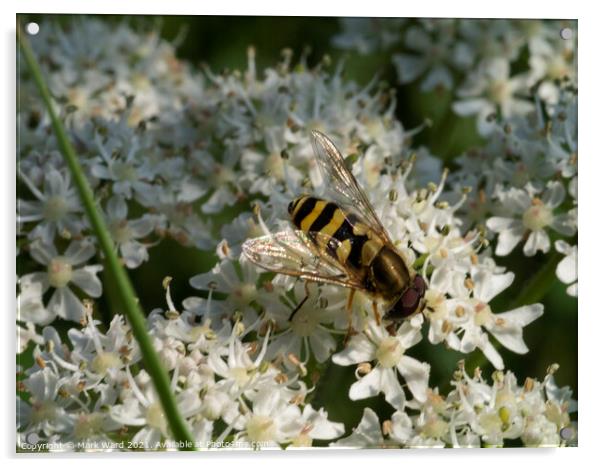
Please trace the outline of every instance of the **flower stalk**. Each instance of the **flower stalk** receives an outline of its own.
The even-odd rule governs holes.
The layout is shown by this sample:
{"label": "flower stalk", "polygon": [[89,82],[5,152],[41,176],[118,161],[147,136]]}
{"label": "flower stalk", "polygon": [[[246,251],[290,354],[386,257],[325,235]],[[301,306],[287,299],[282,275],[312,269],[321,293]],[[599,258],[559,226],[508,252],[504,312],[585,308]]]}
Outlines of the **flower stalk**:
{"label": "flower stalk", "polygon": [[151,377],[173,436],[185,450],[193,450],[194,440],[184,419],[179,412],[175,397],[170,386],[170,381],[167,373],[161,364],[146,328],[146,320],[139,306],[134,289],[116,253],[114,244],[102,215],[95,202],[92,191],[62,124],[54,108],[51,96],[33,52],[22,30],[19,26],[17,32],[18,41],[25,60],[48,111],[59,147],[72,175],[86,213],[92,226],[106,260],[106,266],[115,279],[116,287],[135,338],[139,344],[146,370]]}

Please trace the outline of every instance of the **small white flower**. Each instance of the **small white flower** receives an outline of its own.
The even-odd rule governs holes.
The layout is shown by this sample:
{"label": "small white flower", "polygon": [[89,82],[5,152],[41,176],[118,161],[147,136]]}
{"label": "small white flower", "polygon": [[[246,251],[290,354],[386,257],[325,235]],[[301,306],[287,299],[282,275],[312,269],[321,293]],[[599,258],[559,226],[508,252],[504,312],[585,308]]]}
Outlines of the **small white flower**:
{"label": "small white flower", "polygon": [[426,73],[421,85],[421,91],[430,91],[437,88],[452,89],[454,82],[452,73],[456,65],[473,61],[472,52],[469,46],[455,35],[455,29],[454,20],[438,20],[434,31],[429,31],[427,27],[412,26],[405,31],[405,45],[412,53],[395,54],[392,59],[397,71],[399,79],[402,84],[413,81],[419,76]]}
{"label": "small white flower", "polygon": [[386,446],[386,443],[382,434],[380,422],[376,413],[371,408],[365,408],[363,414],[362,418],[358,426],[353,429],[352,434],[335,442],[330,444],[330,446],[337,447],[364,448],[374,448]]}
{"label": "small white flower", "polygon": [[25,387],[30,395],[28,403],[18,397],[17,402],[17,428],[36,432],[40,431],[46,435],[51,435],[58,432],[64,432],[68,429],[70,424],[65,407],[72,402],[68,398],[58,398],[59,391],[66,382],[52,367],[47,366],[32,373],[24,382]]}
{"label": "small white flower", "polygon": [[325,362],[336,348],[337,343],[332,334],[343,332],[332,328],[332,324],[335,319],[335,315],[341,313],[340,306],[336,306],[328,310],[328,300],[324,294],[314,288],[309,288],[310,295],[305,304],[292,315],[299,302],[304,298],[306,291],[304,285],[299,283],[294,287],[293,292],[296,299],[296,304],[283,291],[276,288],[270,292],[263,293],[257,301],[266,309],[266,318],[274,320],[280,332],[275,332],[271,340],[268,350],[268,357],[293,354],[306,363],[312,354],[319,363]]}
{"label": "small white flower", "polygon": [[107,201],[106,210],[108,227],[117,246],[125,264],[129,268],[135,268],[144,262],[148,260],[148,246],[137,240],[143,238],[152,232],[158,222],[157,216],[147,214],[138,219],[132,220],[127,220],[128,209],[125,200],[120,196],[114,196]]}
{"label": "small white flower", "polygon": [[259,296],[259,290],[257,286],[259,275],[258,269],[251,263],[244,258],[239,264],[230,259],[226,259],[219,263],[209,272],[193,276],[190,280],[190,284],[195,288],[201,290],[211,290],[227,294],[226,303],[229,308],[229,313],[231,314],[237,311],[242,313],[244,325],[248,326],[257,320],[257,314],[252,306],[257,300]]}
{"label": "small white flower", "polygon": [[[132,376],[128,367],[127,371],[129,384],[131,389],[130,396],[117,405],[113,405],[110,409],[110,415],[117,423],[133,427],[141,427],[132,438],[132,443],[139,443],[146,449],[159,449],[161,440],[171,440],[168,428],[168,421],[161,404],[152,386],[140,388]],[[193,390],[183,390],[176,395],[176,401],[181,415],[186,418],[196,415],[201,409],[201,403],[198,393]]]}
{"label": "small white flower", "polygon": [[479,133],[483,135],[489,135],[495,126],[489,118],[500,110],[502,117],[506,119],[514,115],[523,115],[533,110],[533,105],[527,100],[520,98],[521,93],[526,94],[528,88],[526,77],[521,75],[510,77],[510,63],[504,58],[493,58],[482,63],[477,71],[470,75],[465,83],[458,91],[458,95],[461,99],[452,104],[454,111],[459,115],[463,116],[476,115]]}
{"label": "small white flower", "polygon": [[291,445],[294,447],[307,447],[311,446],[314,439],[324,440],[337,438],[344,434],[345,430],[343,424],[330,421],[327,414],[324,409],[315,410],[309,403],[303,409],[301,416],[302,427],[299,433],[293,439]]}
{"label": "small white flower", "polygon": [[84,315],[84,306],[82,302],[70,288],[75,285],[89,296],[95,298],[100,297],[102,293],[102,284],[96,275],[102,270],[102,265],[84,265],[95,253],[95,246],[89,241],[72,241],[61,256],[53,244],[45,244],[39,241],[31,243],[30,252],[31,256],[39,263],[47,267],[47,272],[36,272],[25,275],[22,280],[32,283],[37,282],[42,285],[42,291],[46,292],[50,287],[55,289],[45,309],[54,316],[58,316],[64,319],[79,322]]}
{"label": "small white flower", "polygon": [[239,422],[244,428],[235,436],[238,441],[249,443],[254,448],[271,447],[290,442],[302,428],[301,412],[298,406],[287,402],[280,391],[275,388],[260,390],[252,400],[252,408],[244,414]]}
{"label": "small white flower", "polygon": [[71,184],[71,179],[67,172],[61,172],[51,167],[44,175],[44,191],[40,191],[24,173],[20,171],[20,176],[37,200],[33,201],[18,199],[17,204],[18,223],[38,222],[36,226],[29,232],[28,236],[31,240],[38,238],[47,243],[52,243],[57,235],[70,238],[82,231],[84,224],[81,215],[82,210],[76,190]]}
{"label": "small white flower", "polygon": [[[155,172],[146,159],[140,157],[139,152],[143,150],[138,139],[133,132],[122,122],[106,124],[113,130],[108,138],[103,138],[97,131],[94,136],[94,142],[99,155],[93,162],[90,169],[92,175],[102,180],[108,180],[112,182],[112,189],[114,193],[129,199],[136,194],[136,199],[145,205],[145,201],[156,198],[156,188],[151,183],[155,176]],[[113,154],[113,150],[117,153],[117,157]]]}
{"label": "small white flower", "polygon": [[396,373],[400,373],[416,400],[425,401],[430,369],[429,365],[406,355],[405,352],[421,340],[420,326],[415,327],[408,321],[404,322],[399,328],[395,335],[389,335],[387,330],[371,321],[367,330],[352,337],[344,350],[333,356],[333,362],[339,365],[368,364],[366,371],[359,369],[364,375],[351,386],[349,393],[350,399],[357,400],[375,396],[380,393],[384,394],[386,400],[394,407],[402,410],[407,400]]}
{"label": "small white flower", "polygon": [[502,202],[502,209],[506,210],[507,215],[491,217],[487,221],[487,227],[493,231],[499,234],[495,253],[499,256],[508,255],[523,238],[527,235],[523,250],[525,256],[534,256],[539,250],[546,254],[550,248],[550,239],[545,229],[550,228],[564,235],[571,236],[576,232],[576,225],[569,214],[555,214],[554,210],[562,203],[565,197],[565,190],[561,182],[551,181],[541,197],[530,193],[525,189],[511,188],[505,191],[499,189],[496,196]]}

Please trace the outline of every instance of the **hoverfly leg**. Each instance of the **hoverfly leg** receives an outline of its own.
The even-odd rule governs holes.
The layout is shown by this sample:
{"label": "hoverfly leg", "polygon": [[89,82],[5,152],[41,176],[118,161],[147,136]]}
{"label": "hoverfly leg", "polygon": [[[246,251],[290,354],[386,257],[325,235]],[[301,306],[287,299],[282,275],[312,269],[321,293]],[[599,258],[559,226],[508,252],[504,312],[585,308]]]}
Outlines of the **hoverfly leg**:
{"label": "hoverfly leg", "polygon": [[309,287],[308,286],[308,282],[305,282],[304,285],[306,295],[305,296],[297,305],[289,317],[288,321],[292,321],[292,320],[295,315],[302,307],[308,299],[310,295]]}
{"label": "hoverfly leg", "polygon": [[346,310],[349,312],[349,316],[351,316],[351,313],[353,301],[355,293],[355,289],[350,289],[346,306]]}
{"label": "hoverfly leg", "polygon": [[348,325],[347,332],[343,341],[345,346],[350,337],[355,334],[355,330],[353,329],[352,322],[352,306],[355,293],[355,289],[350,289],[347,301],[346,308],[348,320]]}
{"label": "hoverfly leg", "polygon": [[377,325],[381,326],[380,325],[381,321],[380,320],[380,315],[378,311],[378,309],[377,302],[375,301],[372,302],[372,307],[374,315]]}

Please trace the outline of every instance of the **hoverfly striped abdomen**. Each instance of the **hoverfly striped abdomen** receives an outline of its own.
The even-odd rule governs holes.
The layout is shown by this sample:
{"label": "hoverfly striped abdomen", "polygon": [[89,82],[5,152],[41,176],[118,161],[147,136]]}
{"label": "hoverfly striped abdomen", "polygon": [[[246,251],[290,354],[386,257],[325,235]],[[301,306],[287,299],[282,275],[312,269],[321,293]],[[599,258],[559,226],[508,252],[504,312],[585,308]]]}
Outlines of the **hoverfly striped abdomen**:
{"label": "hoverfly striped abdomen", "polygon": [[[296,227],[308,234],[317,246],[334,258],[344,267],[352,269],[361,279],[367,291],[376,292],[385,299],[390,299],[398,295],[407,285],[410,279],[408,270],[403,260],[394,250],[387,246],[364,224],[360,222],[354,214],[345,212],[335,203],[310,196],[301,196],[289,204],[289,212]],[[335,239],[335,245],[328,242],[329,237]]]}
{"label": "hoverfly striped abdomen", "polygon": [[[335,203],[311,196],[301,196],[289,204],[289,212],[295,226],[308,234],[321,249],[325,251],[344,265],[347,263],[357,269],[361,268],[361,247],[368,240],[367,236],[353,233],[358,230],[354,228],[355,216],[347,214]],[[336,239],[335,245],[326,242],[329,238]]]}

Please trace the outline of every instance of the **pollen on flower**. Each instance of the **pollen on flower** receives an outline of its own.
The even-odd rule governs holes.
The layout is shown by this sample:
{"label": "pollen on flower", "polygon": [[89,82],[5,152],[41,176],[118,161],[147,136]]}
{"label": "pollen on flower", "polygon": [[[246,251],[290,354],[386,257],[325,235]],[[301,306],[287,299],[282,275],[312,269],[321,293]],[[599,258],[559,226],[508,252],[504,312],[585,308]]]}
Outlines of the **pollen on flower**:
{"label": "pollen on flower", "polygon": [[242,386],[249,381],[251,377],[247,369],[242,367],[234,367],[229,370],[229,376],[236,382],[238,386]]}
{"label": "pollen on flower", "polygon": [[444,295],[432,289],[428,289],[425,294],[426,306],[425,308],[429,311],[426,315],[428,319],[433,321],[438,320],[444,319],[447,315],[448,312],[445,297]]}
{"label": "pollen on flower", "polygon": [[73,274],[72,266],[64,256],[57,256],[50,261],[47,268],[48,274],[49,284],[54,287],[59,288],[65,287],[72,280]]}
{"label": "pollen on flower", "polygon": [[133,235],[131,228],[128,223],[127,220],[123,219],[113,223],[109,227],[110,231],[113,238],[118,244],[122,244],[126,243],[132,239]]}
{"label": "pollen on flower", "polygon": [[123,362],[119,354],[112,352],[102,352],[96,355],[91,364],[91,370],[100,375],[106,374],[108,370],[113,369],[117,369],[123,367]]}
{"label": "pollen on flower", "polygon": [[501,104],[508,100],[508,98],[512,96],[512,91],[507,80],[494,80],[490,85],[488,90],[488,94],[491,100],[497,104]]}
{"label": "pollen on flower", "polygon": [[430,415],[425,421],[420,433],[422,437],[427,438],[431,438],[438,439],[444,436],[448,432],[449,426],[447,422],[436,415]]}
{"label": "pollen on flower", "polygon": [[536,202],[537,198],[536,198],[531,206],[523,213],[523,224],[528,230],[535,231],[541,230],[551,224],[553,220],[553,214],[551,208],[540,202]]}
{"label": "pollen on flower", "polygon": [[483,326],[490,323],[493,318],[493,314],[491,309],[489,305],[481,302],[480,302],[475,305],[474,311],[475,309],[474,319],[476,326]]}
{"label": "pollen on flower", "polygon": [[274,421],[271,417],[263,415],[254,415],[247,421],[246,428],[247,434],[250,440],[254,442],[265,442],[273,440],[276,434],[276,427]]}
{"label": "pollen on flower", "polygon": [[388,336],[380,342],[375,354],[378,361],[383,367],[388,368],[394,367],[399,361],[404,353],[404,349],[398,339],[392,336]]}
{"label": "pollen on flower", "polygon": [[148,425],[161,431],[161,432],[165,432],[167,427],[167,420],[164,413],[162,408],[160,402],[156,401],[149,405],[146,410],[146,420]]}
{"label": "pollen on flower", "polygon": [[34,402],[32,405],[32,418],[35,423],[40,423],[42,422],[55,420],[58,414],[58,406],[56,402],[51,400],[44,400],[46,401]]}
{"label": "pollen on flower", "polygon": [[285,174],[284,167],[284,163],[282,157],[279,153],[273,153],[266,157],[264,164],[264,169],[265,173],[273,177],[277,180],[280,181],[284,180]]}
{"label": "pollen on flower", "polygon": [[319,325],[322,318],[322,314],[319,309],[313,309],[304,308],[295,313],[291,322],[291,328],[296,335],[301,336],[309,336],[313,334],[315,330]]}
{"label": "pollen on flower", "polygon": [[116,161],[113,165],[113,172],[117,180],[121,181],[125,181],[132,182],[137,180],[138,178],[136,167],[129,163],[120,161]]}
{"label": "pollen on flower", "polygon": [[48,198],[45,203],[43,207],[43,214],[45,218],[50,221],[57,221],[61,219],[68,213],[69,209],[67,201],[63,196],[59,195],[55,195]]}
{"label": "pollen on flower", "polygon": [[238,305],[242,306],[246,306],[253,302],[258,297],[258,291],[256,285],[251,283],[242,283],[240,286],[233,290],[232,296]]}
{"label": "pollen on flower", "polygon": [[76,420],[74,430],[75,437],[79,439],[85,439],[89,438],[98,433],[102,433],[103,425],[104,415],[100,413],[93,413],[89,414],[83,414],[79,415]]}

